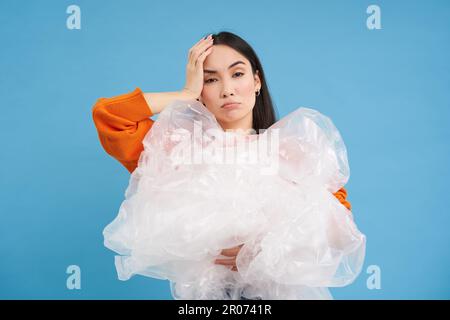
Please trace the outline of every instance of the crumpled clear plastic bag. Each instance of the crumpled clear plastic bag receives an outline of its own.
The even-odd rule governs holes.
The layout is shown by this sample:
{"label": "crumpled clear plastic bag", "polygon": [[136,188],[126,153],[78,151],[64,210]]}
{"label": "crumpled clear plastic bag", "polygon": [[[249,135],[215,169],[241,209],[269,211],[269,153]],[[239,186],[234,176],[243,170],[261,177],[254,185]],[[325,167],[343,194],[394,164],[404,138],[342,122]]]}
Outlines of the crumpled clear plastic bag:
{"label": "crumpled clear plastic bag", "polygon": [[[162,111],[143,141],[144,148],[139,159],[138,166],[132,174],[118,216],[103,230],[105,246],[118,253],[115,263],[119,279],[126,280],[136,274],[169,281],[174,299],[332,299],[328,288],[351,284],[361,271],[365,254],[365,237],[355,225],[351,212],[332,195],[350,179],[346,149],[340,134],[329,118],[313,109],[301,107],[284,117],[260,134],[243,134],[223,130],[212,113],[197,100],[175,100]],[[222,249],[234,247],[244,243],[236,259],[237,271],[233,271],[227,266],[215,264],[214,260],[219,257]]]}

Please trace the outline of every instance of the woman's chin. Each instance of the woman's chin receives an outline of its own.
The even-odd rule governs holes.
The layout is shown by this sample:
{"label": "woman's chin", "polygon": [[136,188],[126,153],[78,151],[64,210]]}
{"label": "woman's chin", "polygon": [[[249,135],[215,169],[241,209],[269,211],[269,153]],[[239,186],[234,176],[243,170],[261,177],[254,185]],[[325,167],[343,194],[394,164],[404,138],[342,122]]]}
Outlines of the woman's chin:
{"label": "woman's chin", "polygon": [[229,124],[233,123],[234,122],[242,120],[244,118],[245,114],[244,110],[240,109],[233,109],[231,110],[224,110],[220,112],[220,117],[216,117],[219,119],[223,122]]}

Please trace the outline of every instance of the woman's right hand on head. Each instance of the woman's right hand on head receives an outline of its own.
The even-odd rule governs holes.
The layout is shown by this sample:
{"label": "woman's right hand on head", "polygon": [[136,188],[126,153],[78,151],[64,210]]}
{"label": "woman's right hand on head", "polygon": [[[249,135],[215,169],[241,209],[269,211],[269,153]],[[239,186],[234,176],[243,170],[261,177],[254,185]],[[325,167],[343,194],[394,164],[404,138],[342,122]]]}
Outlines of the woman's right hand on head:
{"label": "woman's right hand on head", "polygon": [[182,91],[186,93],[192,95],[193,99],[198,99],[201,95],[203,87],[204,80],[203,67],[203,63],[207,56],[212,52],[213,44],[213,40],[211,34],[207,38],[203,38],[199,41],[189,50],[188,61],[186,68],[186,83]]}

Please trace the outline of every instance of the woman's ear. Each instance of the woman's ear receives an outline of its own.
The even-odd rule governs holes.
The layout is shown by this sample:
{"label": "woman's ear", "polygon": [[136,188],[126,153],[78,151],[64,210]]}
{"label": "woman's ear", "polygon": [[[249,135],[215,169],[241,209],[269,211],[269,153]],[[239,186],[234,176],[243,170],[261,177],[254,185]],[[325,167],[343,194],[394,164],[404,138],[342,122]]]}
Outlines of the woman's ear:
{"label": "woman's ear", "polygon": [[261,88],[261,83],[259,71],[260,70],[256,70],[256,73],[254,77],[255,79],[255,83],[257,86],[255,87],[259,88],[257,87]]}

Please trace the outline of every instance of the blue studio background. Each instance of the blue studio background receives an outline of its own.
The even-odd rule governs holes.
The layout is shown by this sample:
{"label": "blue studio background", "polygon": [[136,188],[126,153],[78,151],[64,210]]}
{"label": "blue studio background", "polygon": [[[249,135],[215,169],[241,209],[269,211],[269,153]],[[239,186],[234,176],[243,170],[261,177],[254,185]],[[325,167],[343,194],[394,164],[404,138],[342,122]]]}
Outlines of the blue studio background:
{"label": "blue studio background", "polygon": [[[283,116],[300,106],[312,106],[331,118],[346,142],[351,173],[347,188],[356,223],[367,238],[367,252],[364,268],[357,280],[347,287],[330,289],[336,299],[450,299],[450,270],[448,189],[450,154],[448,139],[450,135],[450,1],[366,1],[362,0],[342,1],[166,1],[126,0],[24,1],[2,0],[0,4],[0,93],[1,97],[0,214],[0,299],[172,299],[168,281],[136,276],[125,282],[118,280],[113,261],[114,253],[103,246],[103,229],[117,215],[129,177],[127,170],[102,150],[92,119],[92,106],[99,97],[109,97],[132,91],[139,86],[144,92],[175,91],[184,86],[188,49],[204,35],[224,30],[234,32],[248,41],[260,57],[278,114]],[[81,29],[68,30],[66,9],[73,3],[81,8]],[[381,10],[381,29],[370,30],[366,25],[368,5],[377,4]],[[66,284],[70,264],[81,268],[81,289],[69,290]],[[381,271],[381,288],[370,290],[367,285],[369,266],[378,266]]]}

